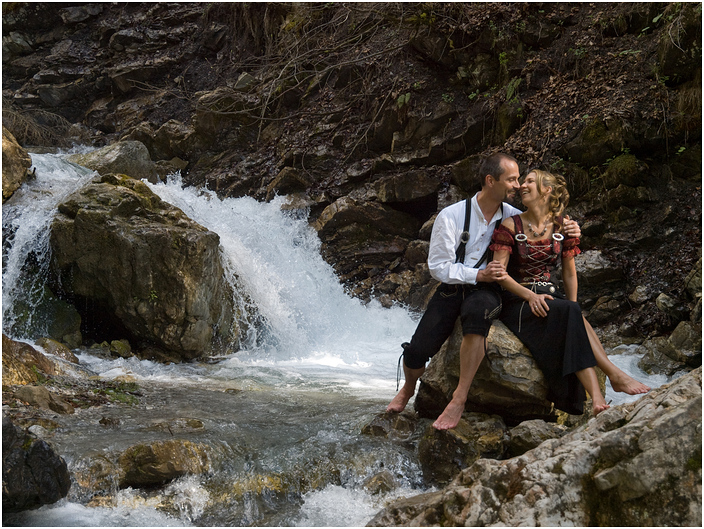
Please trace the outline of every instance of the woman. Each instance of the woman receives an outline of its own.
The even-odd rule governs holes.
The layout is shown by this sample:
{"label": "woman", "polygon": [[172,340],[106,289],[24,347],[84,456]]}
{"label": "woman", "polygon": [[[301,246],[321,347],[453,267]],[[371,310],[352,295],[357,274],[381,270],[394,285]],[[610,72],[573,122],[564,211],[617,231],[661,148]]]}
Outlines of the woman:
{"label": "woman", "polygon": [[[591,395],[594,416],[609,407],[601,393],[594,366],[599,366],[609,378],[614,390],[634,394],[646,393],[650,388],[632,378],[619,369],[609,360],[594,331],[583,317],[577,301],[577,277],[574,257],[579,254],[578,239],[566,238],[562,235],[562,214],[569,200],[564,178],[544,171],[533,170],[526,175],[518,192],[527,211],[507,219],[494,232],[491,248],[494,252],[494,259],[506,266],[507,273],[499,282],[503,288],[503,307],[500,319],[528,348],[544,374],[549,388],[549,397],[557,408],[571,414],[582,414],[586,391]],[[564,294],[558,292],[553,281],[553,271],[561,259]]]}

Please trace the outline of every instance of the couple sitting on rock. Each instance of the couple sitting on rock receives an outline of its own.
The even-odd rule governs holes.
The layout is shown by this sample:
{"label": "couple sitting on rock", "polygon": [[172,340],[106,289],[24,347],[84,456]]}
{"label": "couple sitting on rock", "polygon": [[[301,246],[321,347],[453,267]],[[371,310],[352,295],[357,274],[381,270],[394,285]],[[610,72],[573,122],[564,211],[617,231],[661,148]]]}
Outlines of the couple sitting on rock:
{"label": "couple sitting on rock", "polygon": [[[388,406],[387,411],[401,412],[415,392],[416,383],[425,370],[425,365],[451,334],[458,316],[461,320],[463,335],[460,351],[460,378],[451,400],[433,425],[438,430],[454,428],[460,421],[471,384],[486,351],[486,339],[493,320],[498,317],[528,348],[544,375],[549,389],[548,397],[557,408],[572,414],[582,414],[586,388],[592,399],[594,416],[609,407],[601,393],[594,366],[598,366],[608,377],[614,390],[632,394],[646,393],[650,388],[624,373],[609,360],[595,332],[583,316],[577,301],[577,277],[574,257],[580,253],[578,245],[581,232],[576,222],[561,216],[569,200],[564,177],[533,169],[521,180],[517,160],[500,152],[487,158],[478,170],[482,189],[474,197],[444,208],[438,215],[432,230],[428,260],[431,275],[441,283],[431,300],[410,342],[403,345],[404,385]],[[562,264],[563,293],[557,291],[552,279],[559,258]],[[512,199],[518,192],[526,211],[522,212],[503,201]]]}

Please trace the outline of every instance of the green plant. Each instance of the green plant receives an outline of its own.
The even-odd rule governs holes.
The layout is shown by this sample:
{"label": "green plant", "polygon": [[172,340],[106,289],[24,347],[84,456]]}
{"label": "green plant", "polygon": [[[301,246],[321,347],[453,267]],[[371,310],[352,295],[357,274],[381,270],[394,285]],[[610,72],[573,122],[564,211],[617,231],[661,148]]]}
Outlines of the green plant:
{"label": "green plant", "polygon": [[517,100],[517,94],[518,86],[522,83],[522,79],[518,78],[514,78],[507,84],[506,89],[506,100],[516,102]]}
{"label": "green plant", "polygon": [[151,291],[150,289],[149,298],[150,302],[154,303],[155,302],[158,300],[158,296],[156,291],[152,289]]}
{"label": "green plant", "polygon": [[467,95],[470,100],[474,100],[479,94],[479,89],[478,89],[473,92]]}
{"label": "green plant", "polygon": [[447,103],[450,103],[454,101],[454,97],[452,94],[448,93],[443,93],[442,96],[443,101]]}
{"label": "green plant", "polygon": [[506,52],[501,52],[499,55],[499,63],[502,68],[505,68],[508,64],[509,60],[508,55]]}

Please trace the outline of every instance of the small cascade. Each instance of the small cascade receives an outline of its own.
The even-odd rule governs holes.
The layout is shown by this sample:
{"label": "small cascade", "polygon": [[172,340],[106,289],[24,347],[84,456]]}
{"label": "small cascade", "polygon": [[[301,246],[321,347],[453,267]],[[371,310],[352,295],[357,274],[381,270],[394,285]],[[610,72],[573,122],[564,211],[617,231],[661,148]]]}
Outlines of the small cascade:
{"label": "small cascade", "polygon": [[2,283],[3,331],[17,339],[38,337],[46,334],[47,318],[41,309],[52,295],[46,291],[46,285],[50,254],[49,240],[51,223],[60,203],[73,192],[79,189],[96,176],[95,172],[67,161],[62,156],[32,154],[32,170],[36,170],[36,177],[25,183],[3,206]]}

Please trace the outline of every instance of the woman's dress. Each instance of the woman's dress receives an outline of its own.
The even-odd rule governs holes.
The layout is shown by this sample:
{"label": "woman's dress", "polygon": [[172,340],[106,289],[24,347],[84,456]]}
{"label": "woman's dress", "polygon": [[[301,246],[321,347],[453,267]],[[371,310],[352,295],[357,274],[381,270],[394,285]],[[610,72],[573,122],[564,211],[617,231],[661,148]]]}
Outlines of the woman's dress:
{"label": "woman's dress", "polygon": [[567,300],[552,281],[555,267],[562,257],[572,257],[580,253],[578,239],[566,238],[562,241],[551,238],[535,241],[526,240],[520,235],[516,240],[516,235],[524,233],[520,216],[514,216],[515,233],[501,224],[494,232],[490,249],[494,251],[507,250],[511,253],[507,271],[517,282],[538,293],[552,295],[555,299],[546,301],[550,309],[546,317],[535,316],[526,302],[521,298],[505,290],[502,294],[503,306],[500,319],[528,348],[544,375],[549,389],[548,397],[557,408],[571,414],[581,414],[586,396],[584,388],[576,376],[575,372],[597,365],[591,348],[578,303]]}

